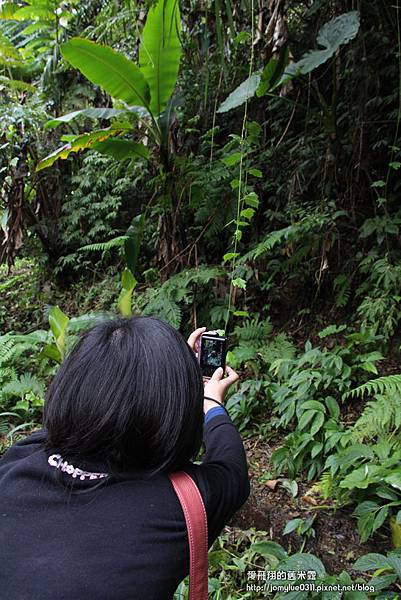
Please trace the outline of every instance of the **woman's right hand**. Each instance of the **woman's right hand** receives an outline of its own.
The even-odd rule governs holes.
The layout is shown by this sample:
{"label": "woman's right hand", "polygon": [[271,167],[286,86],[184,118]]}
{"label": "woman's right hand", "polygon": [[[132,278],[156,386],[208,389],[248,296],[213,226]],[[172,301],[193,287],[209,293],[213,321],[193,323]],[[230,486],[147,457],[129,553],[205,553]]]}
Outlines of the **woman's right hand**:
{"label": "woman's right hand", "polygon": [[239,379],[239,375],[230,367],[226,364],[226,371],[227,377],[224,377],[223,369],[220,367],[214,372],[211,378],[205,381],[204,390],[204,395],[214,399],[221,403],[222,403],[229,388]]}

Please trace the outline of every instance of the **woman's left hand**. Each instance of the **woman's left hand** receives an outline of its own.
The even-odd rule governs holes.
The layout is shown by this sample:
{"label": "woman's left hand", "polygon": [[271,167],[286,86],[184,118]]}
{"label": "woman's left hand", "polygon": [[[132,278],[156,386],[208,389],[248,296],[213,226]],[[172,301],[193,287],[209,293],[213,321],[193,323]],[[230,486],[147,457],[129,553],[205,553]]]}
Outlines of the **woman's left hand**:
{"label": "woman's left hand", "polygon": [[200,340],[201,336],[206,332],[206,327],[200,327],[202,328],[197,328],[189,337],[187,341],[189,345],[196,355],[199,351]]}

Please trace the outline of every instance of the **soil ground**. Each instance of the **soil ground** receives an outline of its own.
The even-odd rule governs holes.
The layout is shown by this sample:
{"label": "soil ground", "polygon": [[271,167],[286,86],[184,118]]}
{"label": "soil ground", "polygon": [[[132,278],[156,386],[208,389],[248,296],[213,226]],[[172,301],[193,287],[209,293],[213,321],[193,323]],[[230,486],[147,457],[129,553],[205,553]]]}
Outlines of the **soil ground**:
{"label": "soil ground", "polygon": [[251,494],[244,506],[234,516],[230,525],[245,529],[253,528],[266,532],[266,539],[280,543],[290,553],[301,551],[303,540],[297,533],[283,535],[284,527],[289,520],[296,518],[304,518],[316,515],[313,524],[316,536],[306,541],[303,551],[313,553],[321,559],[329,574],[337,574],[344,570],[352,573],[352,566],[358,557],[369,552],[385,553],[391,549],[391,536],[389,531],[379,532],[364,544],[360,542],[355,520],[351,515],[352,510],[342,509],[322,508],[324,501],[313,507],[307,501],[311,498],[306,492],[312,485],[299,484],[299,491],[296,498],[292,497],[291,493],[281,485],[280,479],[261,481],[261,476],[272,469],[269,459],[274,449],[275,444],[262,441],[258,438],[248,438],[244,443],[247,453],[251,483]]}

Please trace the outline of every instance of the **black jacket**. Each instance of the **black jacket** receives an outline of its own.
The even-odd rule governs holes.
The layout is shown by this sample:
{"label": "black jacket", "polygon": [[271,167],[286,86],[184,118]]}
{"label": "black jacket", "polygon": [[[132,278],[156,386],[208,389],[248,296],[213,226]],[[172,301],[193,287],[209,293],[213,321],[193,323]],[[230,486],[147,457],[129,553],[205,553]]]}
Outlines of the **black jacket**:
{"label": "black jacket", "polygon": [[[47,431],[41,430],[12,446],[0,461],[0,598],[10,600],[171,600],[178,585],[189,572],[189,553],[185,521],[179,501],[167,476],[159,474],[149,479],[138,473],[131,473],[127,480],[112,476],[102,477],[102,470],[98,465],[77,470],[81,465],[69,465],[56,455],[52,455],[42,447]],[[204,441],[206,449],[202,464],[189,463],[185,469],[195,480],[203,497],[208,517],[209,547],[250,493],[245,454],[241,439],[235,427],[227,415],[217,414],[204,425]]]}

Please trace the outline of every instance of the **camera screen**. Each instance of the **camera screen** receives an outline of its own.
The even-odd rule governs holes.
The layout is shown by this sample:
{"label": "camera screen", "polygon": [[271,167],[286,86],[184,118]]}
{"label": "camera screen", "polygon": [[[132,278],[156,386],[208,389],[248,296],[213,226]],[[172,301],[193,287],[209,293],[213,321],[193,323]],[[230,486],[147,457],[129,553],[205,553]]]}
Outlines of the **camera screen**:
{"label": "camera screen", "polygon": [[222,358],[223,346],[222,342],[218,340],[203,339],[202,356],[202,365],[215,367],[215,369],[221,366],[222,362]]}

